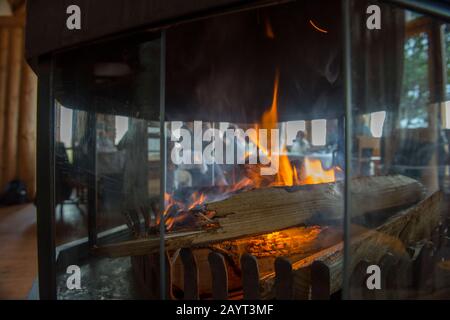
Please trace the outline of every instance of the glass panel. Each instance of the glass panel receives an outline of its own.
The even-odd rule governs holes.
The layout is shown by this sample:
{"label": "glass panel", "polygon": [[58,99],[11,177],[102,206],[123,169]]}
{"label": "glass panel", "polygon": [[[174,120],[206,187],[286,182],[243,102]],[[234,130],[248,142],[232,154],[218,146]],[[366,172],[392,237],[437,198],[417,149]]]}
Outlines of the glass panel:
{"label": "glass panel", "polygon": [[[56,116],[55,173],[57,243],[60,253],[58,257],[58,299],[126,299],[143,297],[133,279],[132,266],[141,265],[137,258],[130,258],[129,252],[114,254],[114,245],[110,254],[104,247],[145,236],[156,227],[160,195],[159,105],[160,79],[160,39],[150,34],[59,54],[54,58],[54,92]],[[77,286],[77,282],[70,283],[66,272],[69,265],[78,265],[81,269],[81,290],[71,290],[70,286]],[[147,281],[148,291],[160,287],[157,277],[153,283]],[[153,272],[159,273],[159,259],[154,259]],[[136,277],[142,276],[144,270],[138,270]],[[120,257],[112,259],[106,257],[111,255]],[[157,299],[156,293],[148,296]]]}
{"label": "glass panel", "polygon": [[399,124],[400,128],[424,128],[428,127],[428,111],[426,107],[427,103],[430,99],[429,76],[428,64],[430,58],[428,53],[429,51],[429,35],[424,32],[420,32],[405,39],[404,52],[405,52],[403,66],[403,87],[399,111],[401,119]]}
{"label": "glass panel", "polygon": [[[448,92],[450,39],[448,26],[428,16],[381,4],[381,30],[365,29],[368,1],[352,1],[352,44],[353,127],[350,181],[344,181],[344,90],[343,77],[340,2],[323,0],[286,3],[204,19],[170,27],[166,32],[165,117],[160,123],[161,40],[152,34],[140,35],[59,54],[54,57],[55,156],[55,181],[58,258],[58,294],[61,299],[160,298],[160,284],[165,282],[168,298],[243,298],[248,292],[243,281],[245,276],[258,277],[260,298],[299,299],[341,298],[344,271],[350,276],[348,296],[354,299],[444,298],[449,296],[447,212],[450,168],[448,164],[450,115]],[[343,217],[345,182],[350,188],[351,221],[348,268],[344,270]],[[294,288],[290,293],[275,290],[275,265],[293,270],[294,278],[277,279]],[[81,290],[69,290],[67,266],[81,266]],[[224,268],[229,276],[214,284],[212,274],[221,275]],[[167,280],[162,281],[160,263],[165,259]],[[165,234],[165,253],[159,252],[162,230]],[[191,254],[196,258],[198,270],[193,269]],[[198,293],[192,289],[198,282]]]}
{"label": "glass panel", "polygon": [[364,1],[352,1],[352,27],[361,31],[352,35],[353,72],[352,76],[353,96],[352,179],[349,183],[351,192],[351,220],[348,269],[346,271],[350,277],[348,296],[353,299],[434,299],[450,297],[450,284],[446,279],[448,267],[447,218],[448,200],[446,182],[448,178],[448,147],[446,125],[446,81],[445,76],[448,72],[448,63],[443,53],[448,49],[447,32],[443,33],[444,27],[440,21],[425,15],[421,15],[389,5],[381,5],[381,30],[370,30],[361,27],[366,16],[363,10],[369,4]]}
{"label": "glass panel", "polygon": [[[199,292],[201,298],[211,298],[213,285],[211,275],[220,265],[209,263],[208,257],[223,257],[228,274],[226,298],[243,298],[243,274],[255,277],[255,270],[244,270],[241,259],[246,253],[256,258],[264,298],[274,297],[275,260],[283,265],[292,264],[295,274],[302,274],[304,265],[309,268],[315,260],[325,259],[331,247],[340,248],[340,263],[333,266],[335,272],[342,274],[342,247],[344,123],[341,53],[341,38],[340,3],[335,1],[300,1],[216,17],[177,26],[167,30],[166,122],[169,133],[167,137],[167,175],[166,206],[167,232],[174,238],[178,236],[185,240],[196,258],[199,270]],[[172,240],[167,240],[166,245],[174,259],[172,269],[173,294],[180,299],[187,294],[181,254],[177,256]],[[313,288],[311,278],[306,277],[294,290],[283,294],[290,298],[300,299],[317,298],[317,285]],[[341,285],[331,288],[333,297],[340,297]],[[183,232],[196,232],[193,240],[179,235]],[[314,265],[320,276],[325,276],[319,265]],[[327,260],[325,266],[331,268],[335,261]]]}

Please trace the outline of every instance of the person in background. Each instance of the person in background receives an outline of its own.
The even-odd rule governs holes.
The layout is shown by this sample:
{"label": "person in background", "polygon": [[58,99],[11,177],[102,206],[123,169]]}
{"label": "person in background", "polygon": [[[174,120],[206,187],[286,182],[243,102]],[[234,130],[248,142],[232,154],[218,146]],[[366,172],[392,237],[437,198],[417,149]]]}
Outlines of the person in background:
{"label": "person in background", "polygon": [[306,138],[306,133],[303,131],[298,131],[296,137],[293,141],[293,144],[291,148],[291,152],[300,155],[306,155],[310,148],[310,144]]}
{"label": "person in background", "polygon": [[355,124],[353,129],[354,131],[354,136],[363,136],[372,137],[372,134],[370,129],[367,124],[365,119],[364,116],[358,116],[356,117],[355,118]]}

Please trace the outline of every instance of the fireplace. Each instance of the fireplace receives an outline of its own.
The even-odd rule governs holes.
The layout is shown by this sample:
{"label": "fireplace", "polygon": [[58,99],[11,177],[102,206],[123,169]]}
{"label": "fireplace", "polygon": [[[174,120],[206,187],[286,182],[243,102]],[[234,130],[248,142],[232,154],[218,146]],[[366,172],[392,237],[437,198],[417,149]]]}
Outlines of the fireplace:
{"label": "fireplace", "polygon": [[[36,66],[40,79],[40,186],[38,205],[40,229],[41,296],[50,298],[249,299],[398,299],[450,297],[447,219],[449,170],[447,57],[443,52],[450,52],[450,30],[438,12],[394,1],[377,1],[381,29],[369,27],[368,1],[254,1],[249,4],[220,1],[215,5],[196,4],[177,13],[160,4],[160,17],[144,5],[140,22],[123,31],[107,24],[108,32],[90,28],[83,42],[64,36],[62,49],[46,43]],[[67,267],[77,265],[86,279],[80,291],[69,289]],[[126,5],[125,12],[139,9],[136,4]]]}

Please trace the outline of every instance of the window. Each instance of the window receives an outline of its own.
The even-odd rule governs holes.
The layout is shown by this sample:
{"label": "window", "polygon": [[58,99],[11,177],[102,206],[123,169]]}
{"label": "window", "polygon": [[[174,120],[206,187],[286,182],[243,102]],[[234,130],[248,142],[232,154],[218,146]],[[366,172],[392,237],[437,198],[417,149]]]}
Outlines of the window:
{"label": "window", "polygon": [[385,111],[381,111],[379,112],[375,112],[370,114],[370,125],[369,123],[371,133],[373,137],[378,138],[382,136],[383,131],[383,127],[386,116],[386,112]]}
{"label": "window", "polygon": [[299,121],[290,121],[286,122],[286,145],[291,146],[299,131],[301,131],[305,132],[306,128],[306,123],[303,119]]}
{"label": "window", "polygon": [[429,103],[430,94],[429,87],[428,69],[429,61],[429,41],[427,33],[423,32],[410,37],[406,40],[404,50],[404,63],[403,84],[400,108],[400,128],[424,128],[428,127],[428,112],[427,107]]}
{"label": "window", "polygon": [[449,84],[450,76],[450,25],[446,24],[445,26],[444,24],[444,33],[445,49],[444,54],[445,52],[445,62],[447,83],[446,84],[446,93],[447,99],[450,99],[450,82]]}
{"label": "window", "polygon": [[326,125],[327,121],[324,119],[319,119],[317,120],[313,120],[311,121],[312,141],[312,145],[317,146],[325,146],[326,144]]}
{"label": "window", "polygon": [[115,145],[117,145],[126,133],[128,130],[129,125],[128,123],[128,119],[127,117],[119,116],[115,116],[115,127],[116,131],[115,136]]}
{"label": "window", "polygon": [[70,109],[61,106],[60,111],[60,124],[61,122],[60,128],[61,126],[60,135],[60,141],[64,143],[64,146],[69,149],[72,145],[72,129],[73,111]]}
{"label": "window", "polygon": [[147,129],[148,135],[148,160],[151,161],[159,161],[160,157],[160,131],[159,124],[160,123],[151,121]]}

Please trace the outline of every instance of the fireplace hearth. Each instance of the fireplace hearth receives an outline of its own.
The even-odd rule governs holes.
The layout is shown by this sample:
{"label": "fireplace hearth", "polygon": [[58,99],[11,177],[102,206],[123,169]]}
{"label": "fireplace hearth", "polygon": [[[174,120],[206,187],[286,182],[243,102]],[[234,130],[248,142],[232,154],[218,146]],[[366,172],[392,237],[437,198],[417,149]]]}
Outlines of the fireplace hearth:
{"label": "fireplace hearth", "polygon": [[[311,300],[334,299],[408,299],[450,296],[449,247],[447,221],[449,187],[448,101],[446,50],[450,50],[450,32],[445,21],[416,7],[379,0],[381,29],[367,29],[367,1],[210,1],[188,1],[179,12],[162,1],[152,0],[152,8],[160,8],[158,14],[142,2],[122,5],[113,0],[110,15],[124,18],[94,29],[95,20],[103,21],[95,3],[89,11],[89,30],[77,38],[63,30],[58,41],[37,44],[29,29],[29,59],[36,57],[41,86],[39,105],[39,200],[40,291],[42,298],[133,298],[191,300],[204,299]],[[79,265],[89,278],[82,292],[73,293],[64,287],[69,265]],[[30,3],[30,24],[39,16]],[[142,14],[132,20],[126,13],[140,9]],[[377,280],[368,288],[371,274]]]}

